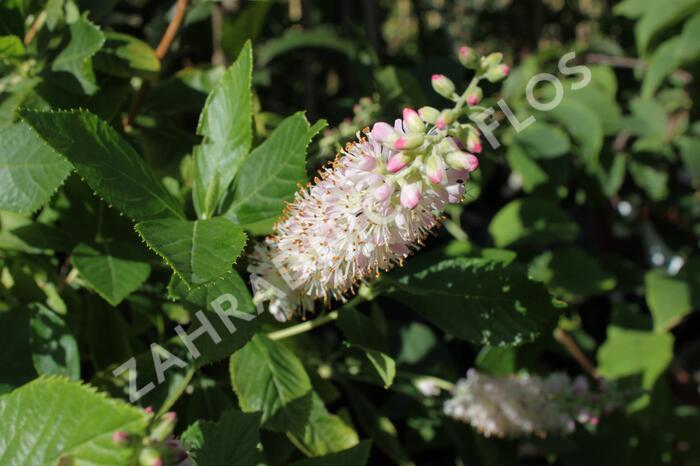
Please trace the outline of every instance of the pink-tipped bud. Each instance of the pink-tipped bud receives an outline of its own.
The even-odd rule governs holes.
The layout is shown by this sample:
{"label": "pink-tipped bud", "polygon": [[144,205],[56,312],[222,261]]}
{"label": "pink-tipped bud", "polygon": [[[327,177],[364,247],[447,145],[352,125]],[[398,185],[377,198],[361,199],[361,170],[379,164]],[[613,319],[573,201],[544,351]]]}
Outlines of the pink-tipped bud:
{"label": "pink-tipped bud", "polygon": [[466,170],[469,172],[475,171],[479,167],[479,162],[478,158],[474,155],[466,152],[451,152],[445,156],[445,160],[450,167],[457,170]]}
{"label": "pink-tipped bud", "polygon": [[478,132],[475,130],[470,130],[466,141],[467,145],[467,151],[477,154],[481,153],[483,149],[482,142]]}
{"label": "pink-tipped bud", "polygon": [[112,436],[112,442],[116,444],[124,444],[128,442],[129,440],[129,434],[123,431],[116,431]]}
{"label": "pink-tipped bud", "polygon": [[380,143],[392,144],[399,136],[395,130],[394,127],[384,122],[375,123],[370,133],[370,137]]}
{"label": "pink-tipped bud", "polygon": [[403,125],[405,129],[409,132],[414,133],[425,133],[425,125],[418,113],[414,110],[406,107],[403,111]]}
{"label": "pink-tipped bud", "polygon": [[392,156],[389,160],[387,164],[387,170],[390,172],[395,173],[399,171],[404,168],[407,164],[409,160],[407,156],[403,153],[399,153]]}
{"label": "pink-tipped bud", "polygon": [[445,175],[445,171],[443,161],[441,157],[436,154],[433,154],[428,157],[426,164],[426,173],[429,179],[432,183],[437,184],[441,183]]}
{"label": "pink-tipped bud", "polygon": [[477,86],[471,91],[467,94],[466,101],[469,106],[473,106],[476,105],[481,102],[481,101],[483,97],[483,92],[481,88]]}
{"label": "pink-tipped bud", "polygon": [[360,170],[367,171],[373,171],[376,166],[376,158],[371,156],[364,156],[359,162],[357,166]]}
{"label": "pink-tipped bud", "polygon": [[149,415],[151,415],[155,412],[154,411],[153,407],[149,406],[148,406],[144,408],[144,412]]}
{"label": "pink-tipped bud", "polygon": [[488,81],[494,83],[499,81],[503,79],[508,76],[510,72],[510,68],[505,64],[501,64],[493,67],[489,69],[485,75]]}
{"label": "pink-tipped bud", "polygon": [[424,106],[419,109],[418,113],[421,119],[425,122],[431,124],[435,124],[440,112],[436,109],[432,107],[428,106]]}
{"label": "pink-tipped bud", "polygon": [[437,119],[435,124],[438,129],[446,129],[454,120],[454,113],[450,110],[443,110],[439,115]]}
{"label": "pink-tipped bud", "polygon": [[419,183],[411,183],[403,187],[401,191],[400,198],[401,205],[406,208],[411,209],[415,208],[421,200],[421,192]]}
{"label": "pink-tipped bud", "polygon": [[167,412],[162,415],[150,433],[150,437],[158,441],[163,441],[171,435],[174,429],[177,419],[176,412]]}
{"label": "pink-tipped bud", "polygon": [[394,191],[394,187],[392,183],[386,183],[383,184],[378,188],[374,191],[374,196],[377,201],[383,202],[390,198]]}
{"label": "pink-tipped bud", "polygon": [[163,461],[160,452],[154,448],[150,447],[144,447],[139,454],[139,466],[163,466]]}
{"label": "pink-tipped bud", "polygon": [[448,98],[452,98],[455,92],[455,85],[450,79],[445,76],[441,74],[433,74],[431,81],[433,89],[439,94],[444,97]]}
{"label": "pink-tipped bud", "polygon": [[423,134],[411,133],[413,134],[406,134],[399,137],[393,144],[393,148],[396,150],[410,150],[415,149],[419,147],[423,144],[425,138]]}
{"label": "pink-tipped bud", "polygon": [[591,417],[589,420],[589,424],[595,426],[599,424],[599,418],[596,416],[591,416]]}
{"label": "pink-tipped bud", "polygon": [[468,68],[474,68],[477,62],[477,58],[476,54],[473,49],[467,46],[463,46],[459,48],[458,56],[459,60],[462,65]]}
{"label": "pink-tipped bud", "polygon": [[499,52],[494,52],[485,57],[482,58],[481,63],[482,67],[487,68],[491,68],[495,67],[501,63],[503,59],[503,54]]}

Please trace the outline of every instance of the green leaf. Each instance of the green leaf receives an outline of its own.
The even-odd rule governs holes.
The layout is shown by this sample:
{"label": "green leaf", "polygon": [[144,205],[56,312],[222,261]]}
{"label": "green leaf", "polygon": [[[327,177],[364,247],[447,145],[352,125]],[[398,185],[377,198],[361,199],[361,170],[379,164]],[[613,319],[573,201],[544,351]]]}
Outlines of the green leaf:
{"label": "green leaf", "polygon": [[92,56],[104,45],[105,37],[101,30],[83,16],[69,26],[70,32],[70,39],[68,43],[55,58],[51,66],[51,70],[58,73],[58,77],[63,78],[70,76],[71,80],[61,79],[68,89],[75,90],[88,95],[94,94],[98,89],[96,78],[92,66]]}
{"label": "green leaf", "polygon": [[40,303],[33,303],[32,308],[32,316],[30,322],[30,340],[33,362],[38,374],[43,375],[62,375],[75,380],[80,380],[80,358],[77,341],[64,321],[58,314]]}
{"label": "green leaf", "polygon": [[532,198],[513,200],[500,210],[494,217],[489,226],[489,231],[497,247],[518,246],[539,246],[558,241],[572,241],[577,237],[579,230],[577,223],[564,211],[549,200]]}
{"label": "green leaf", "polygon": [[700,309],[700,296],[695,291],[700,289],[700,259],[691,259],[677,276],[670,276],[660,270],[650,270],[645,276],[645,282],[646,300],[653,317],[655,331],[661,331],[671,328],[676,324],[686,315],[696,309]]}
{"label": "green leaf", "polygon": [[547,284],[553,293],[562,296],[568,300],[584,297],[588,297],[611,291],[615,288],[616,282],[615,277],[604,269],[596,258],[589,253],[577,247],[567,246],[552,251],[548,251],[538,256],[532,261],[529,271],[532,278]]}
{"label": "green leaf", "polygon": [[287,348],[261,334],[257,334],[244,347],[232,355],[230,362],[230,371],[233,388],[238,397],[241,408],[244,412],[262,412],[262,425],[273,431],[304,432],[312,406],[311,383],[301,361]]}
{"label": "green leaf", "polygon": [[73,251],[71,261],[82,277],[111,305],[116,306],[144,283],[150,274],[151,268],[141,247],[129,243],[121,242],[108,243],[92,244],[79,243]]}
{"label": "green leaf", "polygon": [[457,258],[422,267],[408,267],[396,281],[391,281],[397,285],[389,292],[389,296],[403,303],[446,332],[460,338],[480,344],[499,346],[521,344],[533,340],[551,327],[558,315],[551,303],[550,297],[542,284],[529,280],[525,266],[513,263],[509,265],[476,258]]}
{"label": "green leaf", "polygon": [[149,78],[160,72],[160,61],[151,47],[145,42],[127,34],[112,32],[105,33],[106,42],[99,52],[94,56],[93,60],[95,69],[107,74],[127,79],[137,76]]}
{"label": "green leaf", "polygon": [[12,35],[6,36],[0,36],[0,60],[5,59],[18,58],[24,56],[26,52],[25,48],[20,38],[16,36]]}
{"label": "green leaf", "polygon": [[567,153],[570,148],[570,144],[569,137],[558,127],[539,122],[535,122],[521,132],[516,134],[515,140],[519,143],[532,158],[539,159],[547,159],[559,157]]}
{"label": "green leaf", "polygon": [[387,353],[385,339],[378,330],[375,323],[369,318],[353,309],[348,309],[340,312],[337,320],[337,324],[349,342],[364,351],[365,355],[374,367],[384,383],[385,388],[389,387],[393,382],[396,372],[396,363]]}
{"label": "green leaf", "polygon": [[193,198],[195,207],[200,218],[207,218],[212,215],[248,155],[252,141],[251,75],[252,71],[252,47],[247,41],[235,62],[226,72],[208,96],[198,124],[197,133],[203,137],[203,143],[194,149],[195,174],[193,184]]}
{"label": "green leaf", "polygon": [[681,40],[680,36],[676,36],[660,45],[654,52],[649,60],[649,65],[643,80],[641,94],[643,98],[651,98],[667,76],[682,65],[683,61],[681,55]]}
{"label": "green leaf", "polygon": [[676,142],[680,150],[680,155],[686,170],[690,176],[693,184],[696,188],[700,187],[700,138],[681,137]]}
{"label": "green leaf", "polygon": [[198,421],[188,427],[186,431],[182,434],[181,439],[189,454],[195,461],[197,466],[218,466],[229,464],[239,466],[257,466],[258,454],[256,447],[259,441],[259,431],[260,417],[259,413],[246,414],[236,410],[228,410],[223,412],[219,420],[215,422]]}
{"label": "green leaf", "polygon": [[640,162],[634,159],[630,159],[628,167],[633,180],[644,190],[651,200],[656,201],[660,201],[664,199],[668,196],[668,182],[669,172],[661,170],[656,166]]}
{"label": "green leaf", "polygon": [[307,146],[315,134],[325,126],[325,122],[310,127],[303,114],[299,112],[287,118],[277,127],[269,138],[253,150],[242,166],[235,183],[235,193],[230,212],[226,215],[243,225],[252,224],[265,220],[277,219],[282,212],[286,201],[290,201],[298,188],[296,184],[306,182],[305,154]]}
{"label": "green leaf", "polygon": [[353,428],[349,426],[338,416],[329,413],[322,400],[316,393],[312,391],[310,415],[301,436],[291,433],[289,434],[294,443],[308,456],[319,456],[342,451],[355,446],[360,442],[358,436]]}
{"label": "green leaf", "polygon": [[71,165],[59,156],[52,148],[48,146],[24,123],[17,123],[0,129],[0,184],[3,188],[0,192],[0,209],[4,209],[22,213],[30,213],[35,211],[46,203],[62,183],[71,171]]}
{"label": "green leaf", "polygon": [[666,29],[685,19],[700,6],[700,0],[674,0],[672,3],[665,0],[655,0],[650,7],[646,9],[643,16],[635,25],[635,32],[638,52],[641,56],[645,56],[652,39]]}
{"label": "green leaf", "polygon": [[128,463],[135,453],[134,447],[117,445],[112,440],[113,432],[120,431],[135,435],[143,435],[148,421],[146,413],[139,409],[106,397],[88,386],[61,378],[38,378],[8,395],[0,397],[0,418],[4,420],[0,425],[0,463],[9,466],[26,466],[66,464],[85,465],[121,466]]}
{"label": "green leaf", "polygon": [[59,23],[63,21],[64,17],[64,0],[47,0],[45,9],[47,14],[46,19],[46,24],[49,30],[53,31]]}
{"label": "green leaf", "polygon": [[253,2],[238,11],[236,15],[232,17],[225,16],[221,34],[221,47],[227,56],[238,56],[246,41],[250,41],[255,42],[266,22],[267,16],[272,3],[270,2]]}
{"label": "green leaf", "polygon": [[700,57],[700,10],[685,23],[681,35],[681,42],[679,48],[679,54],[684,63],[693,61]]}
{"label": "green leaf", "polygon": [[149,247],[162,257],[181,279],[189,286],[200,286],[219,278],[231,270],[231,267],[243,250],[246,240],[246,235],[240,228],[224,218],[211,218],[213,219],[191,221],[164,219],[138,223],[135,228]]}
{"label": "green leaf", "polygon": [[78,172],[101,198],[135,220],[146,220],[158,218],[185,218],[178,202],[166,189],[132,147],[108,124],[89,112],[83,111],[57,112],[40,112],[25,110],[20,112],[22,117],[46,143],[72,163]]}
{"label": "green leaf", "polygon": [[666,368],[673,358],[673,336],[668,333],[655,333],[611,325],[608,329],[608,334],[605,342],[598,350],[598,368],[601,375],[611,379],[641,374],[642,378],[642,386],[647,389],[651,388],[659,376]]}
{"label": "green leaf", "polygon": [[524,192],[531,193],[537,187],[547,182],[550,179],[546,172],[538,165],[536,161],[532,160],[522,148],[518,144],[514,143],[507,148],[506,159],[512,171],[521,176]]}
{"label": "green leaf", "polygon": [[362,466],[366,465],[369,457],[371,442],[367,441],[363,441],[351,448],[339,452],[295,462],[292,466]]}
{"label": "green leaf", "polygon": [[577,142],[576,149],[580,151],[586,165],[590,169],[594,169],[598,164],[598,158],[603,145],[603,125],[601,121],[595,113],[585,105],[574,99],[565,99],[564,98],[558,106],[551,110],[550,115],[557,121],[562,124]]}

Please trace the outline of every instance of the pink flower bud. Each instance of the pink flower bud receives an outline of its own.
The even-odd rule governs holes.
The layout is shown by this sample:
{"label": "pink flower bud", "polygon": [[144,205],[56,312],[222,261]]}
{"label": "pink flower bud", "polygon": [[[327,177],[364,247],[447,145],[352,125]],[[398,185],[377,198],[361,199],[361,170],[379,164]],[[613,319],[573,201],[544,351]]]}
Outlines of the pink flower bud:
{"label": "pink flower bud", "polygon": [[471,129],[467,138],[467,151],[478,154],[482,152],[483,148],[481,139],[477,131]]}
{"label": "pink flower bud", "polygon": [[370,133],[371,138],[375,140],[380,143],[393,143],[398,136],[394,128],[390,125],[384,122],[375,123]]}
{"label": "pink flower bud", "polygon": [[374,191],[374,196],[378,201],[383,202],[390,198],[393,193],[394,189],[393,183],[385,183]]}
{"label": "pink flower bud", "polygon": [[415,149],[419,147],[423,144],[424,140],[424,134],[406,134],[401,136],[394,142],[393,147],[396,150],[410,150]]}
{"label": "pink flower bud", "polygon": [[425,133],[425,124],[421,119],[418,113],[414,110],[406,107],[403,111],[403,125],[405,129],[409,132],[416,133]]}
{"label": "pink flower bud", "polygon": [[467,94],[467,96],[466,100],[468,105],[471,106],[477,105],[482,100],[483,96],[483,92],[481,88],[477,86]]}
{"label": "pink flower bud", "polygon": [[431,80],[432,86],[435,91],[442,96],[448,98],[452,98],[455,91],[455,85],[450,79],[445,76],[441,74],[433,74]]}
{"label": "pink flower bud", "polygon": [[477,157],[472,154],[465,152],[451,152],[444,157],[449,166],[457,170],[466,170],[469,172],[475,171],[479,165],[479,161]]}
{"label": "pink flower bud", "polygon": [[489,82],[497,82],[507,77],[510,72],[510,68],[505,64],[501,64],[490,68],[487,72],[485,76]]}
{"label": "pink flower bud", "polygon": [[129,441],[129,434],[123,431],[116,431],[112,436],[112,442],[116,444],[123,444]]}
{"label": "pink flower bud", "polygon": [[459,48],[458,56],[459,60],[462,65],[468,68],[473,68],[476,63],[476,55],[473,49],[467,46],[463,46]]}
{"label": "pink flower bud", "polygon": [[408,162],[408,158],[405,154],[399,153],[392,156],[389,160],[387,164],[387,170],[393,173],[398,172],[406,166]]}
{"label": "pink flower bud", "polygon": [[400,198],[401,205],[406,208],[411,209],[415,208],[421,200],[421,192],[419,183],[411,183],[403,187],[401,191]]}
{"label": "pink flower bud", "polygon": [[154,409],[150,406],[144,408],[144,412],[149,415],[153,414],[154,413]]}

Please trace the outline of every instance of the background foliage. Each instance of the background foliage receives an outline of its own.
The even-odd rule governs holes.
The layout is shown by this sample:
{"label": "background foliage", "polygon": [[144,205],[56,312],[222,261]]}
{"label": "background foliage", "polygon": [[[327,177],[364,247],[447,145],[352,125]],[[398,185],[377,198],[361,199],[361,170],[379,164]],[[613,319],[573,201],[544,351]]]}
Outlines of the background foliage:
{"label": "background foliage", "polygon": [[[177,10],[168,1],[0,0],[0,380],[0,464],[52,464],[70,457],[78,464],[127,464],[135,453],[110,441],[115,429],[143,436],[151,422],[144,412],[126,404],[128,382],[111,371],[135,355],[139,387],[156,378],[149,348],[154,341],[190,363],[167,370],[165,380],[137,403],[161,413],[175,409],[180,420],[176,429],[200,465],[523,464],[700,465],[700,317],[700,201],[700,128],[697,75],[700,52],[700,0],[545,0],[251,1],[193,2],[175,41],[163,50],[158,44]],[[210,302],[223,292],[235,294],[241,311],[254,314],[242,253],[254,237],[266,233],[300,183],[359,130],[378,119],[393,120],[405,105],[441,104],[428,87],[431,73],[442,73],[461,83],[468,77],[454,57],[462,43],[483,52],[503,51],[514,68],[500,93],[521,121],[533,113],[538,123],[518,134],[503,121],[497,134],[503,146],[486,152],[463,205],[450,208],[444,227],[406,267],[383,278],[331,324],[291,338],[275,339],[272,332],[297,323],[279,324],[266,314],[241,326],[218,346],[199,338],[202,357],[191,362],[173,330],[178,324],[198,328],[197,310],[215,319]],[[426,374],[455,382],[471,366],[495,374],[584,370],[569,350],[578,346],[600,375],[616,380],[630,394],[626,408],[568,437],[491,440],[441,415],[440,401],[422,396],[413,382]],[[571,49],[592,70],[592,84],[574,92],[564,75],[565,100],[552,112],[536,113],[525,100],[526,82],[539,71],[557,73],[557,60]],[[544,100],[553,90],[544,85],[535,92]]]}

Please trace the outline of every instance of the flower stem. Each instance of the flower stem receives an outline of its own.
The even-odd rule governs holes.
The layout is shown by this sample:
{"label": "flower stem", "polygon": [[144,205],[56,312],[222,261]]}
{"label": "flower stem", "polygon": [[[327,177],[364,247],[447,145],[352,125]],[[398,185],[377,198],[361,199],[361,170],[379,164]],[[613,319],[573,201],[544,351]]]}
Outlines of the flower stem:
{"label": "flower stem", "polygon": [[364,301],[364,297],[357,295],[340,308],[337,310],[333,311],[311,320],[276,331],[268,333],[267,337],[273,340],[279,340],[283,339],[307,332],[331,322],[337,319],[341,310],[348,308],[355,308],[360,302]]}

